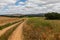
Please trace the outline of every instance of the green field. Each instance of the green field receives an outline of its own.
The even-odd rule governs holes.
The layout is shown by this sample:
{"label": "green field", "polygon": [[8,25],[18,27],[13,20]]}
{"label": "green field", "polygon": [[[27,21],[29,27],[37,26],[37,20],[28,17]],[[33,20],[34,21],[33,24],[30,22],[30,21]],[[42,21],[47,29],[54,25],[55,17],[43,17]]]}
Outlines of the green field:
{"label": "green field", "polygon": [[23,30],[24,40],[60,40],[60,20],[46,20],[45,17],[31,17],[30,19],[29,17],[26,23],[23,28]]}

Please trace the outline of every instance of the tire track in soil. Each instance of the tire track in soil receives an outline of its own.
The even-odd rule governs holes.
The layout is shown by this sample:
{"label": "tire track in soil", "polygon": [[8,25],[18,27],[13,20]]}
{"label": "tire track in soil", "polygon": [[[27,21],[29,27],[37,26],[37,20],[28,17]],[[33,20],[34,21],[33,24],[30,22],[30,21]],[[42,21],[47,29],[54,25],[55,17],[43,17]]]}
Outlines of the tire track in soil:
{"label": "tire track in soil", "polygon": [[26,21],[26,19],[24,22],[20,24],[10,36],[8,39],[9,40],[23,40],[22,30],[24,29],[22,29],[24,24]]}

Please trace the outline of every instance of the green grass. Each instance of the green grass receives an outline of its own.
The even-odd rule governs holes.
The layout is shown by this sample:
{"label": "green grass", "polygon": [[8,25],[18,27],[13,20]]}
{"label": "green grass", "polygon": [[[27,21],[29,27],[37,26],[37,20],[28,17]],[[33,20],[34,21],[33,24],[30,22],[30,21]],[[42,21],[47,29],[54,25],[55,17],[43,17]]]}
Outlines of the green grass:
{"label": "green grass", "polygon": [[47,21],[46,21],[42,18],[37,17],[35,18],[29,18],[27,22],[28,25],[33,25],[35,27],[47,27],[52,25]]}

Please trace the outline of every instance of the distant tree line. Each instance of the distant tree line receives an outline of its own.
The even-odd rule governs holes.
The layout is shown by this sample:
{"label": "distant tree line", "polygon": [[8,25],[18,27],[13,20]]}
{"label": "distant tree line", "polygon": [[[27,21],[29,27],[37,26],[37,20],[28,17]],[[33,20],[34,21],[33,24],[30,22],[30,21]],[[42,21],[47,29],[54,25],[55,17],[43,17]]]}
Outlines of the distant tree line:
{"label": "distant tree line", "polygon": [[49,12],[51,13],[46,13],[45,15],[46,19],[54,19],[52,20],[56,19],[60,19],[60,14],[56,12]]}
{"label": "distant tree line", "polygon": [[43,17],[45,15],[41,14],[28,14],[24,15],[19,17]]}
{"label": "distant tree line", "polygon": [[9,17],[13,18],[16,17],[20,18],[25,17],[46,17],[46,19],[54,19],[52,20],[57,19],[59,19],[60,21],[60,13],[54,12],[47,12],[49,13],[45,13],[33,14],[29,14],[17,16],[9,15],[0,15],[1,16]]}
{"label": "distant tree line", "polygon": [[9,17],[13,18],[16,17],[20,18],[25,17],[44,17],[43,13],[41,14],[42,13],[38,14],[29,14],[17,16],[9,15],[0,15],[0,16]]}

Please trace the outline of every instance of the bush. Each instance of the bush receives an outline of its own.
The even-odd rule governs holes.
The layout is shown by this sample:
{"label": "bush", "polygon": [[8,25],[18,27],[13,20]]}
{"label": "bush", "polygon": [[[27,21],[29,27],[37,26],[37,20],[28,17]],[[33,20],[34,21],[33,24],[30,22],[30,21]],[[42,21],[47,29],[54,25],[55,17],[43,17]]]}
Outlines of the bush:
{"label": "bush", "polygon": [[45,14],[46,19],[60,19],[60,14],[55,12],[53,12]]}

